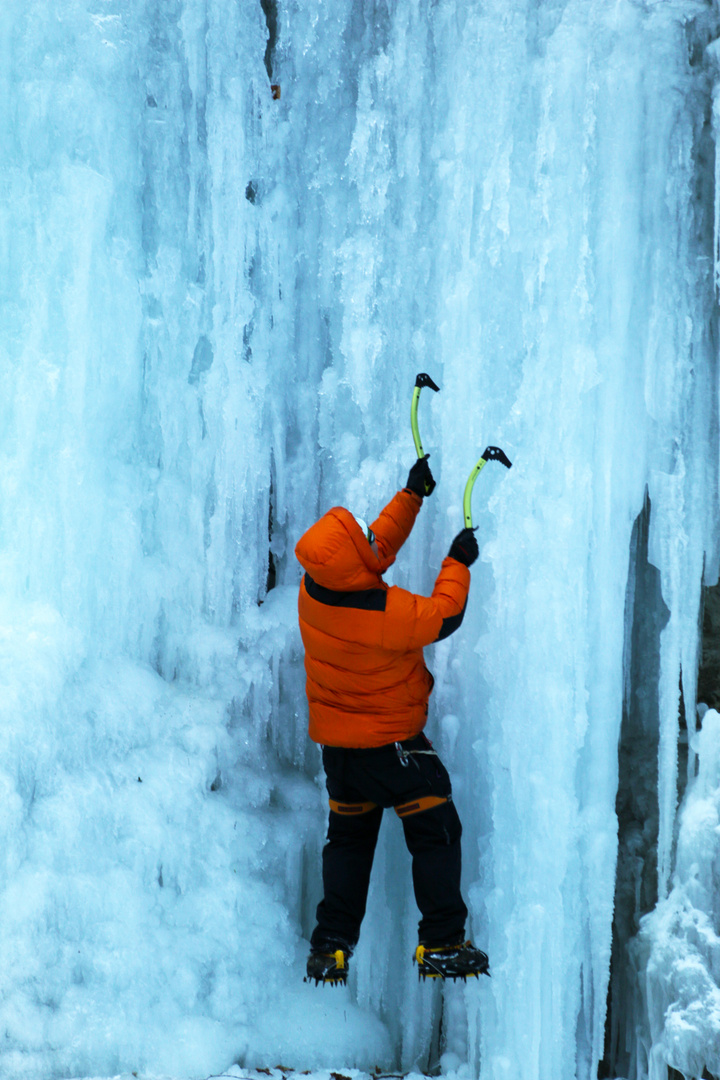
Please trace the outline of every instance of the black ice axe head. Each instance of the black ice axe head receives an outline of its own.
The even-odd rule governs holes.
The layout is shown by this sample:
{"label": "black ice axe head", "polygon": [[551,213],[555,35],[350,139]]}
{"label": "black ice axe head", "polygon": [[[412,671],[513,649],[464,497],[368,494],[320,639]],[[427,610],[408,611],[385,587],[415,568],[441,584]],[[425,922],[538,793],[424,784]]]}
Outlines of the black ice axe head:
{"label": "black ice axe head", "polygon": [[498,461],[507,468],[511,468],[512,464],[502,449],[494,446],[488,446],[483,453],[482,458],[485,462],[490,461]]}
{"label": "black ice axe head", "polygon": [[507,468],[511,468],[511,463],[507,456],[501,448],[489,445],[485,450],[473,469],[466,483],[463,500],[463,508],[465,527],[473,528],[471,507],[472,491],[477,478],[488,461],[497,461]]}
{"label": "black ice axe head", "polygon": [[427,373],[420,373],[416,376],[416,380],[415,384],[416,388],[421,389],[425,387],[432,389],[434,391],[439,392],[440,388],[435,383]]}
{"label": "black ice axe head", "polygon": [[436,392],[441,390],[427,373],[420,373],[416,376],[415,387],[412,398],[411,413],[411,427],[417,455],[418,458],[422,458],[424,454],[420,438],[417,417],[419,399],[421,390],[426,387]]}

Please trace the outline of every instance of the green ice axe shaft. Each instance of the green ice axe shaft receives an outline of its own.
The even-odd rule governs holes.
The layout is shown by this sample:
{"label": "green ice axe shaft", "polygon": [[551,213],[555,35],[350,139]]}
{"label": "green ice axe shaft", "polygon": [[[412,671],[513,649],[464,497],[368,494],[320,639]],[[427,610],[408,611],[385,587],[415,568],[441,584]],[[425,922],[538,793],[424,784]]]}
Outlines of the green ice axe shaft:
{"label": "green ice axe shaft", "polygon": [[417,416],[420,393],[422,388],[427,387],[437,392],[440,388],[435,383],[427,373],[421,373],[416,376],[415,388],[413,393],[411,409],[411,428],[417,455],[418,458],[423,458],[424,453],[419,433]]}
{"label": "green ice axe shaft", "polygon": [[473,528],[471,503],[473,487],[480,473],[488,461],[493,460],[498,461],[507,468],[511,468],[511,463],[501,448],[492,446],[488,446],[485,450],[469,475],[465,488],[463,502],[464,523],[466,528]]}

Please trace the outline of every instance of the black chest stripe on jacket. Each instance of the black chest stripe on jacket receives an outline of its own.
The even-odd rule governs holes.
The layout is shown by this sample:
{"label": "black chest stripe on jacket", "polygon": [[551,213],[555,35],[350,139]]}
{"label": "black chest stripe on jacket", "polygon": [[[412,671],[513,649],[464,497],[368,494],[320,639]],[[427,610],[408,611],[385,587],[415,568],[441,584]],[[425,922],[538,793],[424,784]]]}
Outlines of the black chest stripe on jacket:
{"label": "black chest stripe on jacket", "polygon": [[387,590],[383,589],[374,589],[350,592],[343,592],[328,589],[319,585],[306,573],[304,577],[305,588],[309,596],[318,602],[331,606],[350,608],[374,611],[385,611],[386,606]]}

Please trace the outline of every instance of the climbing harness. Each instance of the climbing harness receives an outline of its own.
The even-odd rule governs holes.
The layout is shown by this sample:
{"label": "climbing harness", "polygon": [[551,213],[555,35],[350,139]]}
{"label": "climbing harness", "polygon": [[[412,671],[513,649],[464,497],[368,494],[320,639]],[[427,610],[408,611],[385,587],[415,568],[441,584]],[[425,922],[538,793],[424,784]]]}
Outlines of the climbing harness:
{"label": "climbing harness", "polygon": [[409,763],[408,759],[417,755],[438,756],[436,751],[432,749],[426,750],[408,750],[403,747],[401,742],[395,742],[395,748],[402,767],[407,767]]}

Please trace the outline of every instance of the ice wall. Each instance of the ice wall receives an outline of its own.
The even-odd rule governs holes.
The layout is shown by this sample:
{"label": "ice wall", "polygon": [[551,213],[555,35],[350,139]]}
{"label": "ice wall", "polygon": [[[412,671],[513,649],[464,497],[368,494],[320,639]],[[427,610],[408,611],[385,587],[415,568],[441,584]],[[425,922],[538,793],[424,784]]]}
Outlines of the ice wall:
{"label": "ice wall", "polygon": [[[0,1006],[6,1072],[25,1078],[147,1070],[197,1076],[231,1063],[463,1069],[489,1080],[594,1077],[604,1049],[617,848],[618,745],[628,700],[654,669],[658,897],[668,895],[673,867],[680,677],[686,715],[693,718],[700,586],[717,579],[717,410],[710,112],[715,8],[695,3],[335,1],[97,0],[10,2],[0,13],[1,151],[0,575],[2,844]],[[407,416],[414,375],[427,369],[443,389],[421,400],[422,436],[440,484],[392,573],[395,583],[427,591],[461,519],[463,481],[487,442],[501,444],[515,463],[510,474],[487,468],[475,492],[482,547],[462,632],[427,653],[437,679],[429,726],[450,768],[465,829],[465,874],[473,937],[491,954],[493,980],[465,989],[417,987],[410,964],[416,917],[398,822],[385,822],[365,926],[349,989],[328,1000],[300,982],[315,901],[324,814],[317,753],[306,740],[292,545],[311,520],[335,502],[371,516],[404,480],[413,455]],[[637,1077],[667,1059],[657,1008],[638,1014],[647,1054],[633,1057]],[[648,596],[659,633],[641,635],[633,596]],[[645,512],[646,554],[640,561],[635,520]],[[652,654],[631,665],[631,641],[644,641]],[[640,743],[628,775],[647,763]],[[646,563],[659,582],[642,592]],[[621,985],[616,1009],[633,995]]]}
{"label": "ice wall", "polygon": [[[203,1076],[236,1060],[277,1063],[297,1053],[311,1064],[339,1057],[347,1044],[366,1066],[390,1052],[381,1023],[345,1002],[314,1004],[327,1030],[343,1011],[344,1022],[321,1040],[308,1019],[299,942],[316,900],[323,813],[314,757],[304,738],[294,586],[282,580],[284,518],[298,519],[315,465],[286,490],[286,440],[298,454],[307,435],[298,396],[282,389],[297,373],[289,362],[295,329],[282,293],[291,297],[295,200],[281,194],[283,145],[263,63],[268,29],[261,6],[162,4],[8,4],[2,10],[2,349],[0,506],[2,867],[1,875],[3,1076],[84,1076],[137,1070]],[[270,519],[280,584],[268,598]]]}

